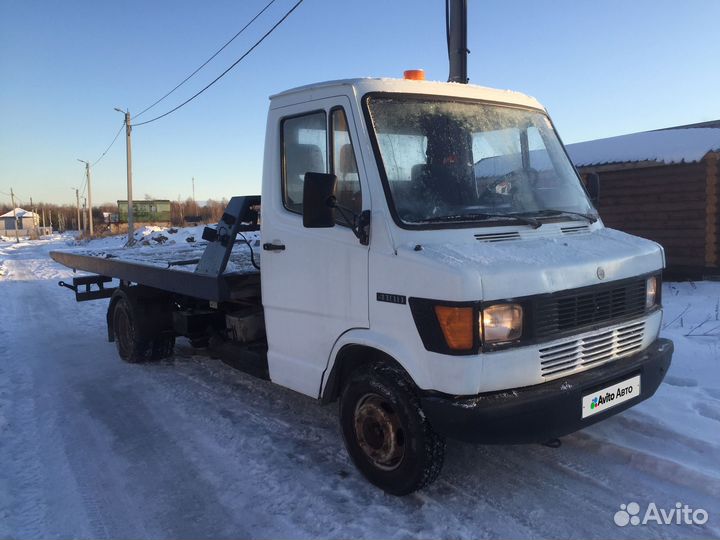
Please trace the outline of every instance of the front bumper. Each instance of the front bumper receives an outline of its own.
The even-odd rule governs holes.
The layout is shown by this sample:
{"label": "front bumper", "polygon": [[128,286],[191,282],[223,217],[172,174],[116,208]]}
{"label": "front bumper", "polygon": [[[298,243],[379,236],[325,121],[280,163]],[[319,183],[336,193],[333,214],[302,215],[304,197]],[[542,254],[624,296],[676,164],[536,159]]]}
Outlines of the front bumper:
{"label": "front bumper", "polygon": [[[658,388],[669,368],[674,347],[672,341],[665,339],[658,339],[647,348],[637,354],[580,373],[533,386],[480,394],[475,396],[452,397],[445,394],[426,392],[421,397],[421,405],[434,430],[447,437],[474,443],[499,444],[540,443],[577,431],[620,412],[652,396]],[[639,374],[641,378],[641,391],[638,397],[584,419],[582,417],[582,396]]]}

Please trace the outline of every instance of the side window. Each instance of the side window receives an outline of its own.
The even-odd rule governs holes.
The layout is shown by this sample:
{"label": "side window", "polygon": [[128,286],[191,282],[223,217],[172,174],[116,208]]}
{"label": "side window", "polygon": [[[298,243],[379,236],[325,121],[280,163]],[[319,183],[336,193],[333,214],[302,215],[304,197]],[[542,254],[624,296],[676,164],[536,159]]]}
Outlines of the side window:
{"label": "side window", "polygon": [[285,207],[293,212],[302,214],[303,186],[305,172],[316,172],[327,173],[327,123],[325,111],[321,111],[282,120],[282,182],[283,202]]}
{"label": "side window", "polygon": [[[335,195],[339,204],[358,214],[362,211],[362,199],[356,158],[349,131],[346,115],[342,108],[336,108],[331,111],[332,135],[332,146],[333,166],[332,171],[337,177],[337,182]],[[346,223],[340,220],[341,223]]]}

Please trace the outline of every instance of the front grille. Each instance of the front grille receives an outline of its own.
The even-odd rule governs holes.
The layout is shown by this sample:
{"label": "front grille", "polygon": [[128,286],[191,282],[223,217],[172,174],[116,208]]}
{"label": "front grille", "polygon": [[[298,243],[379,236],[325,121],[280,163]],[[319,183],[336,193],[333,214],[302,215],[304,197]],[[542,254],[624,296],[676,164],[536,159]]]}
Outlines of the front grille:
{"label": "front grille", "polygon": [[624,282],[620,285],[611,283],[592,287],[581,292],[569,293],[560,293],[538,299],[534,307],[534,325],[536,338],[544,338],[599,323],[612,322],[643,315],[645,311],[646,287],[646,278],[642,278]]}
{"label": "front grille", "polygon": [[642,346],[645,327],[645,321],[633,323],[594,335],[540,349],[540,356],[541,370],[543,377],[555,376],[579,369],[597,365],[626,356],[639,351]]}

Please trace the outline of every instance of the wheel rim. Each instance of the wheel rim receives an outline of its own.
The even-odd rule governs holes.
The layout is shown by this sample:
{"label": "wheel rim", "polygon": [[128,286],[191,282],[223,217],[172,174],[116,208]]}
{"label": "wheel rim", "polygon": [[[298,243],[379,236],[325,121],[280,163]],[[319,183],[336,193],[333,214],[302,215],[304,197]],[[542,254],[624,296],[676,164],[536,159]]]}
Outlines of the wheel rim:
{"label": "wheel rim", "polygon": [[396,469],[402,461],[405,451],[405,439],[404,432],[399,416],[394,407],[388,400],[377,394],[367,394],[359,400],[355,409],[354,418],[355,435],[360,448],[376,467],[386,470]]}

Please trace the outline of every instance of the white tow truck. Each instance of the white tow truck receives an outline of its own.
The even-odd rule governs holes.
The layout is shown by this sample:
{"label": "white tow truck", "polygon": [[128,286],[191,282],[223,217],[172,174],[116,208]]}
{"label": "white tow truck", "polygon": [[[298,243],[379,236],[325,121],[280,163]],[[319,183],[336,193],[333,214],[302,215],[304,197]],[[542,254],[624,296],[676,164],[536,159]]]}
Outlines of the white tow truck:
{"label": "white tow truck", "polygon": [[[391,493],[406,494],[431,482],[442,469],[445,437],[488,443],[543,443],[613,415],[653,395],[670,365],[673,343],[658,337],[662,317],[660,291],[663,250],[656,244],[603,226],[542,105],[523,94],[462,84],[410,80],[358,79],[310,85],[272,96],[268,119],[262,197],[233,198],[218,228],[207,230],[208,244],[200,260],[180,261],[196,268],[124,260],[122,255],[53,251],[54,260],[98,275],[74,278],[78,301],[110,297],[109,333],[125,360],[140,361],[170,355],[175,336],[186,335],[197,345],[207,345],[230,364],[326,403],[338,401],[343,436],[351,458],[370,481]],[[235,242],[237,233],[258,228],[262,239],[252,255],[261,270],[248,263],[249,244]],[[121,279],[120,287],[105,288],[111,277]],[[225,270],[229,257],[236,261],[233,273]]]}
{"label": "white tow truck", "polygon": [[[50,256],[69,267],[94,273],[61,284],[74,290],[78,301],[109,298],[108,333],[122,358],[133,363],[171,356],[176,336],[185,336],[233,366],[326,403],[338,402],[341,430],[350,457],[370,482],[395,495],[407,494],[432,482],[442,470],[446,437],[481,443],[545,443],[609,417],[653,396],[670,366],[673,343],[660,337],[662,249],[658,244],[604,227],[591,201],[599,190],[597,177],[584,187],[542,105],[524,94],[468,85],[462,70],[456,82],[430,82],[411,71],[404,80],[360,79],[327,82],[289,90],[271,97],[266,134],[262,196],[232,198],[218,226],[205,230],[206,247],[199,257],[184,252],[184,260],[144,260],[131,248],[112,253],[55,251]],[[259,241],[244,236],[259,229]]]}

